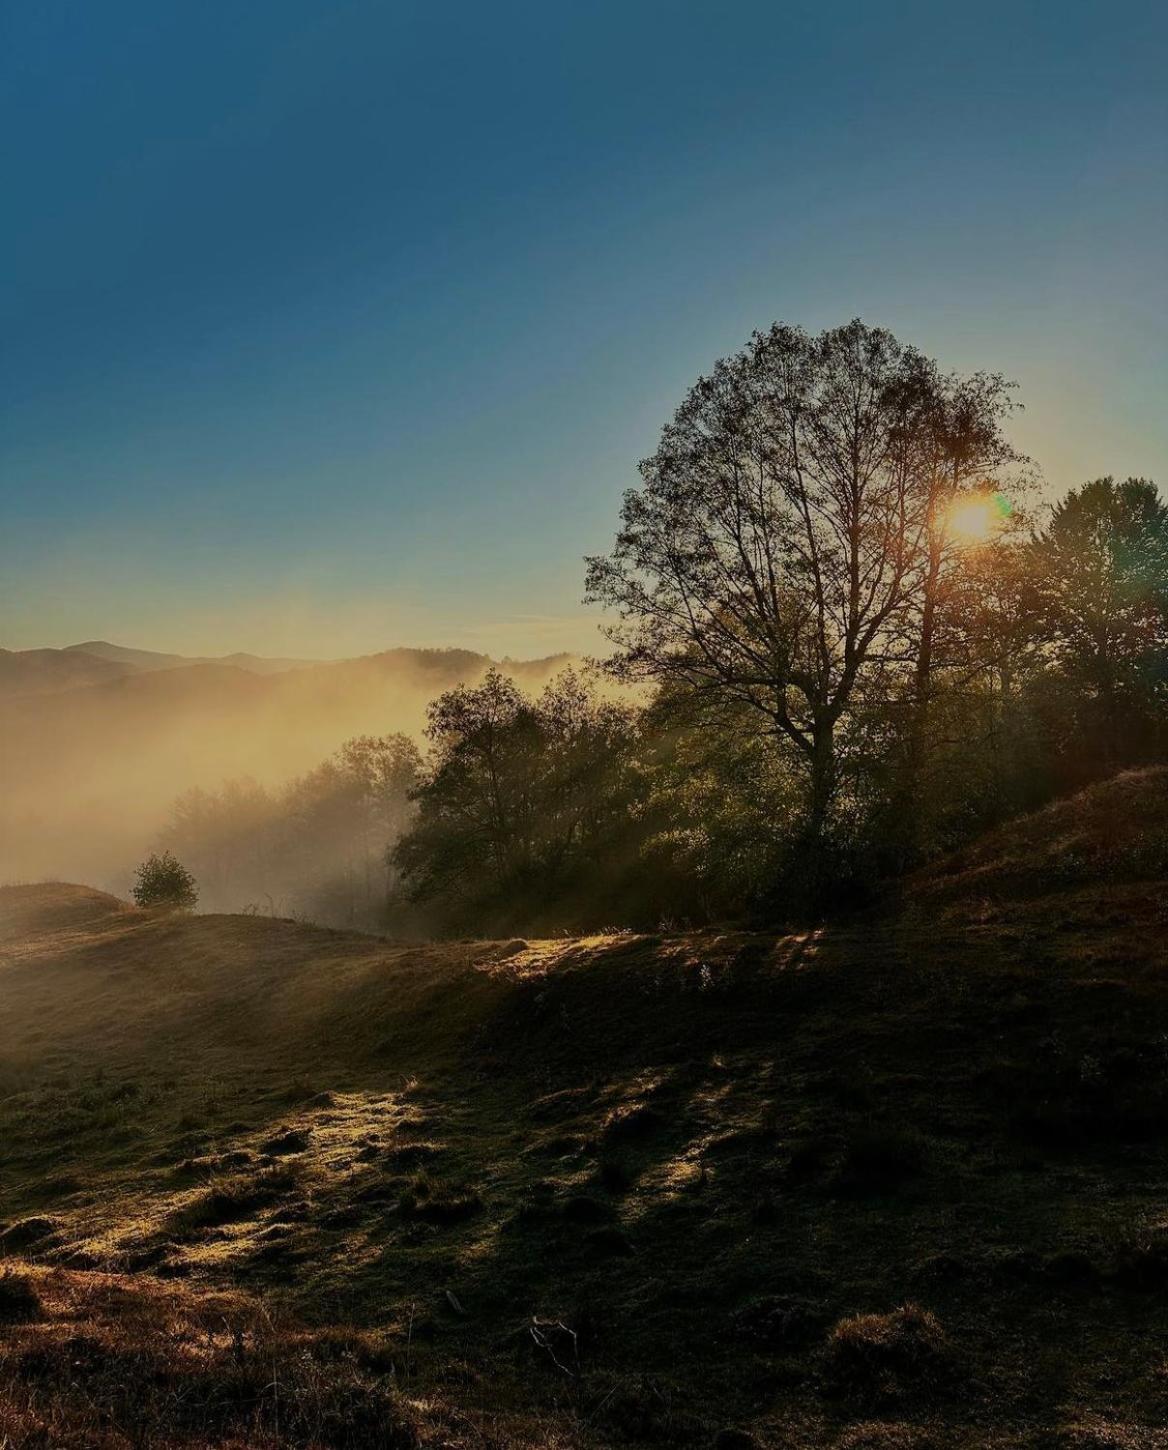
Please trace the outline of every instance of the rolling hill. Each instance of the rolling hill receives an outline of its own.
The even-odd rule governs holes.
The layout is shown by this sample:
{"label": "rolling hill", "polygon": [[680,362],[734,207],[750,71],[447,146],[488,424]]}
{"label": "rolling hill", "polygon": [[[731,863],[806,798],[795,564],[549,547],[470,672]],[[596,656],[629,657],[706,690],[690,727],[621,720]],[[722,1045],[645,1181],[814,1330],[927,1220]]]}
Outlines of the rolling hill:
{"label": "rolling hill", "polygon": [[[254,917],[149,915],[86,887],[36,886],[0,892],[0,1163],[10,1328],[0,1344],[0,1415],[14,1445],[587,1446],[642,1444],[922,1450],[926,1447],[1137,1447],[1163,1443],[1168,1267],[1165,1136],[1168,1125],[1168,770],[1127,775],[1003,830],[911,881],[900,904],[865,920],[779,937],[731,932],[413,947]],[[156,1438],[135,1441],[124,1429],[129,1404]]]}

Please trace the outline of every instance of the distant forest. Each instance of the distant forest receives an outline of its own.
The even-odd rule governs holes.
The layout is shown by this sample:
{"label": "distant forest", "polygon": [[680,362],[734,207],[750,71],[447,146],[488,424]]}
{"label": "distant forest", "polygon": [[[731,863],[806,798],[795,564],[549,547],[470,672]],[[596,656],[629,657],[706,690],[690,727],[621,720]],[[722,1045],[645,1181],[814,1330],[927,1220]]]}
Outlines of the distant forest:
{"label": "distant forest", "polygon": [[612,653],[591,671],[567,671],[534,697],[495,670],[479,686],[448,689],[429,708],[425,755],[405,736],[354,739],[318,769],[275,794],[243,781],[178,800],[163,841],[198,877],[206,906],[231,904],[402,934],[488,934],[791,919],[864,903],[923,861],[958,846],[997,822],[1120,769],[1168,759],[1168,509],[1149,480],[1097,478],[1042,506],[1034,468],[1008,441],[1014,388],[996,373],[957,377],[883,330],[856,323],[815,336],[777,324],[694,385],[625,498],[613,552],[587,561],[587,598],[605,608]]}

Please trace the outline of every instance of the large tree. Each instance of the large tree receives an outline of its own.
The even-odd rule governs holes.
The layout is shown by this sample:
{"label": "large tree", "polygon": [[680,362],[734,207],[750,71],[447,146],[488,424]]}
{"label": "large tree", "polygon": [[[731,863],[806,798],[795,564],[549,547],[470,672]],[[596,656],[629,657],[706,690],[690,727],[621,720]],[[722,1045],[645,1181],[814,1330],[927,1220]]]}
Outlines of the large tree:
{"label": "large tree", "polygon": [[820,840],[840,781],[840,726],[861,699],[903,690],[931,625],[921,618],[931,570],[939,578],[944,559],[939,513],[971,481],[975,458],[995,443],[1002,384],[994,378],[962,384],[941,376],[934,363],[887,332],[856,321],[814,337],[795,327],[776,325],[699,380],[664,431],[658,449],[641,467],[642,485],[626,493],[614,551],[588,561],[587,597],[614,612],[612,668],[625,676],[674,683],[719,705],[737,705],[790,746],[804,769],[808,834]]}

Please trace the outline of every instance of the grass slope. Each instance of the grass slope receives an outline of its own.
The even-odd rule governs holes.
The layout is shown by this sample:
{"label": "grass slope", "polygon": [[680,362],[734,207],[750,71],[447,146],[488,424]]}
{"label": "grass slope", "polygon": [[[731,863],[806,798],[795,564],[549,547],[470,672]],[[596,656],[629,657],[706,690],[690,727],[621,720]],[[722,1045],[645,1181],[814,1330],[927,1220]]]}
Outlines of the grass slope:
{"label": "grass slope", "polygon": [[78,886],[9,888],[0,893],[0,1253],[0,1445],[25,1446],[673,1445],[869,1447],[1161,1446],[1168,1405],[1163,1345],[1168,1328],[1168,952],[1168,771],[1125,776],[1013,826],[910,884],[900,910],[860,924],[779,938],[732,933],[411,947],[254,917],[152,917]]}

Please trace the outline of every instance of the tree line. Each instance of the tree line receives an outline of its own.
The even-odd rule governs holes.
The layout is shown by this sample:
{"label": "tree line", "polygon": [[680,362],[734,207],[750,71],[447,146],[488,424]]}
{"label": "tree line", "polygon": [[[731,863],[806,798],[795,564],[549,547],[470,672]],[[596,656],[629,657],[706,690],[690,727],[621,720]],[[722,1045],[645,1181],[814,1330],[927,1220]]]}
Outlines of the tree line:
{"label": "tree line", "polygon": [[377,930],[384,926],[388,900],[396,882],[396,870],[387,859],[387,849],[399,838],[415,811],[412,796],[421,778],[422,762],[417,746],[405,735],[355,737],[319,766],[279,789],[269,789],[250,779],[228,780],[218,790],[191,789],[177,799],[157,845],[182,862],[197,882],[203,909],[301,917],[333,926]]}
{"label": "tree line", "polygon": [[[1168,759],[1168,509],[1148,479],[1093,479],[1040,514],[1033,468],[1008,439],[1015,390],[1000,374],[954,375],[886,331],[856,322],[815,336],[778,324],[696,382],[624,499],[614,549],[587,561],[587,598],[605,607],[612,652],[588,677],[569,671],[534,698],[495,671],[477,687],[449,690],[430,706],[425,758],[404,740],[356,742],[277,802],[275,836],[290,865],[336,827],[363,915],[393,930],[474,933],[639,926],[726,919],[773,920],[863,901],[916,865],[1011,815],[1121,768]],[[212,809],[196,795],[182,809],[188,825]]]}

